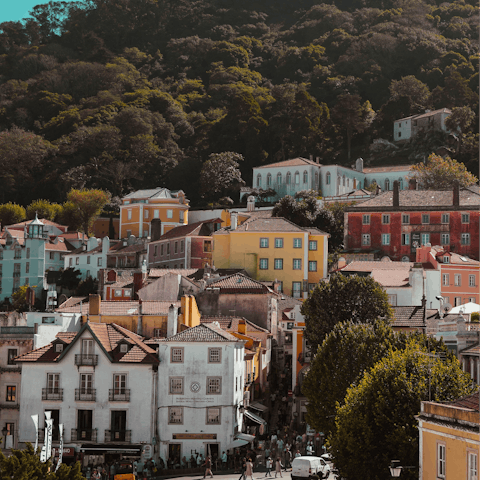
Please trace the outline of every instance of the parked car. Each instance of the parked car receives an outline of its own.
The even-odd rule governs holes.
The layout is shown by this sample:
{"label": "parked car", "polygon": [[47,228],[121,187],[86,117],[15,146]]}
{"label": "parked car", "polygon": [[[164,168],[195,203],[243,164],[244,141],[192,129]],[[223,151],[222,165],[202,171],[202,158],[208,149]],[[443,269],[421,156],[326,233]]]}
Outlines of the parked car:
{"label": "parked car", "polygon": [[292,463],[292,472],[291,474],[292,480],[298,480],[313,479],[314,475],[322,479],[324,478],[328,478],[330,471],[330,467],[323,458],[314,456],[301,456],[295,458]]}

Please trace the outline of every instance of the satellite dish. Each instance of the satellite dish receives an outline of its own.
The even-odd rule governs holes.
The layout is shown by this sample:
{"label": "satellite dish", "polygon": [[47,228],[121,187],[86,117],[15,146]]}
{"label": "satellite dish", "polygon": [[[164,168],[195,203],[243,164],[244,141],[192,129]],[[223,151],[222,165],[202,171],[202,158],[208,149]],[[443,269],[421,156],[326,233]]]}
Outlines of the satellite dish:
{"label": "satellite dish", "polygon": [[446,303],[442,306],[442,310],[446,313],[450,311],[452,309],[452,305],[450,303]]}

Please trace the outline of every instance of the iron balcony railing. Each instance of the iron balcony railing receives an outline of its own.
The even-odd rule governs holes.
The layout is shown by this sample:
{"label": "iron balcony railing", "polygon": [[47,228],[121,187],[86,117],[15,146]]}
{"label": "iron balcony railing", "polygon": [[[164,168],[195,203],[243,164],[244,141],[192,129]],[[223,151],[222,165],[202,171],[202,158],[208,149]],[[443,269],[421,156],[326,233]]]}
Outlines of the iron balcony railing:
{"label": "iron balcony railing", "polygon": [[75,389],[75,400],[78,401],[96,401],[96,389],[92,388],[77,388],[79,389]]}
{"label": "iron balcony railing", "polygon": [[63,400],[63,389],[61,388],[42,388],[42,400]]}
{"label": "iron balcony railing", "polygon": [[77,441],[86,441],[97,442],[97,430],[95,429],[83,429],[77,428],[79,429],[72,429],[71,432],[71,440],[72,442]]}
{"label": "iron balcony railing", "polygon": [[119,389],[109,389],[109,401],[120,401],[129,402],[130,400],[130,389],[121,388]]}
{"label": "iron balcony railing", "polygon": [[106,443],[111,442],[124,442],[131,443],[131,430],[105,430],[105,441]]}
{"label": "iron balcony railing", "polygon": [[94,354],[76,354],[75,357],[75,365],[78,366],[96,366],[98,363],[98,355]]}

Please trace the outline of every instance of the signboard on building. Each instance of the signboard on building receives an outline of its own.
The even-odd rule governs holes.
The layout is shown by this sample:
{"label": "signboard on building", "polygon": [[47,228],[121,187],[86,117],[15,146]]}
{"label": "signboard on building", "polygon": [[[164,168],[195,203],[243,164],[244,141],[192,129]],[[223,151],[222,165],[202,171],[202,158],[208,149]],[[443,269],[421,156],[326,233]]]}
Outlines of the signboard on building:
{"label": "signboard on building", "polygon": [[217,434],[197,433],[178,433],[176,434],[172,434],[172,438],[175,440],[194,439],[216,440],[217,438]]}
{"label": "signboard on building", "polygon": [[412,232],[411,237],[411,251],[414,252],[416,251],[416,247],[417,249],[420,245],[421,239],[421,233],[419,232]]}
{"label": "signboard on building", "polygon": [[142,454],[141,452],[142,461],[145,462],[153,457],[153,449],[151,445],[147,444],[144,444],[142,448]]}

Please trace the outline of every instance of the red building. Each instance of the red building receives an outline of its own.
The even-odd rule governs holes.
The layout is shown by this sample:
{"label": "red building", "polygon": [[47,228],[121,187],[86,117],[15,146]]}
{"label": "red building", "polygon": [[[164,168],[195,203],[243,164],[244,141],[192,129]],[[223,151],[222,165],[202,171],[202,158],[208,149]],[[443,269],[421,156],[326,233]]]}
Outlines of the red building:
{"label": "red building", "polygon": [[[166,233],[156,240],[154,237],[148,246],[148,267],[165,268],[204,268],[207,264],[212,265],[212,233],[220,228],[222,219],[216,218],[174,228]],[[156,226],[152,228],[152,237],[157,229]]]}
{"label": "red building", "polygon": [[415,253],[418,246],[427,244],[444,246],[443,248],[475,259],[479,259],[479,226],[480,192],[478,186],[446,191],[418,190],[399,190],[398,183],[394,181],[394,191],[388,191],[362,203],[348,208],[345,213],[345,253],[374,253],[377,258],[387,256],[393,260],[415,261]]}

